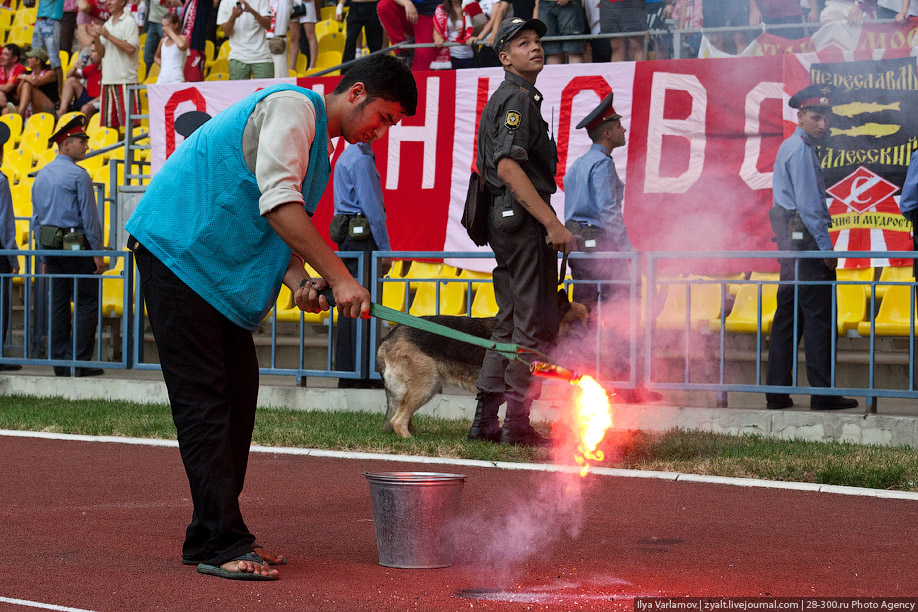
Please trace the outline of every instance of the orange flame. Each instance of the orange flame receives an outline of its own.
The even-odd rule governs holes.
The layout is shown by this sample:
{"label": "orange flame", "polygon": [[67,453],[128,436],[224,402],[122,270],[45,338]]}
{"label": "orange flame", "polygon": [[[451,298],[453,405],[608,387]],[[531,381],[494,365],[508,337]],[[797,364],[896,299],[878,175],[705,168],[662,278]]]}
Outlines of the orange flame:
{"label": "orange flame", "polygon": [[585,477],[589,471],[591,462],[601,462],[604,458],[604,454],[597,447],[613,424],[611,407],[608,395],[604,389],[591,376],[583,376],[577,380],[570,382],[579,386],[581,390],[576,418],[576,422],[580,439],[576,449],[575,460],[580,468],[580,477]]}

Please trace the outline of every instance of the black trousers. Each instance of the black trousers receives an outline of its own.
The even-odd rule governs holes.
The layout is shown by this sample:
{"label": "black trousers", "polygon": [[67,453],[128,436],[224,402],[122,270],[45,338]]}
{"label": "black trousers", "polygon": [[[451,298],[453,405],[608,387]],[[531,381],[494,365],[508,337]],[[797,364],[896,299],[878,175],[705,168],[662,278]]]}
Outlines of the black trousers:
{"label": "black trousers", "polygon": [[[370,321],[365,319],[356,320],[339,315],[336,332],[335,369],[343,371],[355,371],[357,362],[357,341],[356,337],[358,324],[363,326],[364,349],[360,357],[363,364],[364,372],[363,380],[368,380],[370,376],[369,367],[370,345],[369,337],[370,327]],[[357,259],[347,259],[343,260],[349,272],[367,289],[371,290],[371,253],[379,249],[374,237],[364,240],[357,240],[346,236],[342,242],[338,243],[339,251],[363,251],[365,255],[364,260],[364,274],[362,279],[357,278],[358,264]]]}
{"label": "black trousers", "polygon": [[349,11],[346,20],[346,34],[345,45],[343,50],[342,61],[347,62],[356,58],[356,45],[360,32],[364,31],[366,46],[372,52],[382,49],[383,29],[377,13],[377,2],[351,2]]}
{"label": "black trousers", "polygon": [[[6,342],[10,325],[11,309],[11,299],[12,295],[11,288],[11,279],[4,278],[0,280],[0,357],[3,357],[3,348]],[[12,270],[7,256],[0,256],[0,274],[9,274]]]}
{"label": "black trousers", "polygon": [[[792,371],[800,338],[804,339],[807,379],[811,387],[829,387],[831,366],[831,336],[834,324],[831,308],[833,286],[829,285],[799,285],[796,311],[798,320],[797,334],[794,338],[794,285],[780,285],[777,294],[777,308],[772,327],[769,349],[766,385],[790,386],[792,382]],[[835,271],[826,267],[823,259],[799,259],[799,280],[836,280]],[[793,280],[795,276],[795,261],[781,259],[780,280]],[[778,401],[787,394],[766,394],[768,401]]]}
{"label": "black trousers", "polygon": [[[67,278],[55,278],[50,280],[50,333],[49,344],[50,354],[53,359],[72,359],[87,361],[92,360],[97,326],[98,304],[98,294],[101,280],[94,278],[73,279]],[[48,274],[73,274],[92,275],[95,270],[95,265],[92,257],[47,257],[46,261]],[[69,372],[69,368],[61,366],[53,366],[57,374],[63,375]],[[71,316],[71,302],[74,302],[74,317]],[[76,340],[76,353],[74,357],[74,336]]]}
{"label": "black trousers", "polygon": [[[499,308],[495,327],[491,337],[496,342],[509,342],[548,353],[557,336],[559,325],[557,254],[545,241],[547,233],[543,226],[529,214],[524,213],[523,225],[518,231],[508,232],[496,228],[493,223],[493,215],[489,214],[488,241],[494,252],[497,265],[493,273],[495,296]],[[532,376],[527,365],[518,361],[511,361],[495,352],[487,350],[477,384],[479,394],[508,393],[508,399],[523,401],[538,398],[541,388],[541,379]]]}
{"label": "black trousers", "polygon": [[184,560],[219,565],[253,550],[254,538],[243,521],[238,499],[243,489],[254,423],[259,380],[257,359],[251,332],[234,324],[192,290],[146,249],[130,240],[129,246],[134,250],[150,324],[155,338],[163,375],[168,391],[182,459],[189,482],[194,509],[191,522],[187,528],[182,554]]}

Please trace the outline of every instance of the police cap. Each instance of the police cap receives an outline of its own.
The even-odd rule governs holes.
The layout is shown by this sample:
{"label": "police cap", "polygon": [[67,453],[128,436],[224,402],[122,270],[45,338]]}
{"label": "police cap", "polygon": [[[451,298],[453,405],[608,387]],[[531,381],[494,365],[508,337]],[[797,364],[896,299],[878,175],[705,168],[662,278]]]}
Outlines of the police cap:
{"label": "police cap", "polygon": [[585,128],[589,130],[602,124],[602,123],[622,118],[616,112],[613,106],[613,93],[609,93],[593,111],[576,126],[577,129]]}
{"label": "police cap", "polygon": [[6,143],[10,139],[11,135],[11,131],[6,123],[0,123],[0,147]]}
{"label": "police cap", "polygon": [[811,85],[797,92],[789,101],[789,106],[792,108],[802,110],[809,108],[828,109],[832,104],[831,99],[835,93],[835,88],[829,85]]}
{"label": "police cap", "polygon": [[195,110],[184,113],[175,119],[175,131],[184,137],[187,138],[202,125],[211,119],[210,115],[201,111]]}
{"label": "police cap", "polygon": [[62,127],[49,138],[48,143],[49,148],[56,143],[59,145],[66,139],[70,137],[77,137],[84,138],[88,140],[89,136],[84,131],[85,117],[81,114],[73,117],[67,124]]}
{"label": "police cap", "polygon": [[517,34],[524,30],[534,30],[540,38],[546,35],[547,27],[541,20],[533,19],[526,20],[518,17],[503,20],[498,28],[493,47],[496,52],[500,53],[504,45],[517,36]]}

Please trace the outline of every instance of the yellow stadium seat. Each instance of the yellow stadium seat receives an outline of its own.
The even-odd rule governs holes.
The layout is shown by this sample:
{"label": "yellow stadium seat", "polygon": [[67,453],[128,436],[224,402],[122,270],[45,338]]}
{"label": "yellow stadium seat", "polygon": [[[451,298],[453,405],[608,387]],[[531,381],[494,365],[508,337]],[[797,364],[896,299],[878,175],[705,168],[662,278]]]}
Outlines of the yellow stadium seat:
{"label": "yellow stadium seat", "polygon": [[12,27],[13,19],[15,15],[14,11],[10,10],[0,10],[0,31],[5,32],[9,31]]}
{"label": "yellow stadium seat", "polygon": [[20,148],[29,150],[36,156],[47,150],[49,148],[48,141],[48,137],[38,132],[31,132],[23,136],[20,143]]}
{"label": "yellow stadium seat", "polygon": [[405,283],[399,282],[384,282],[382,288],[382,305],[395,310],[403,312],[406,310],[406,290]]}
{"label": "yellow stadium seat", "polygon": [[874,280],[874,268],[864,268],[862,269],[840,269],[836,271],[837,281],[865,281],[864,285],[844,285],[840,284],[836,286],[837,306],[837,319],[838,333],[843,335],[850,330],[857,330],[860,323],[867,320],[868,306],[868,298],[870,287],[867,283]]}
{"label": "yellow stadium seat", "polygon": [[64,71],[64,74],[66,74],[66,67],[68,67],[70,60],[70,53],[65,50],[59,50],[59,57],[61,62],[61,66]]}
{"label": "yellow stadium seat", "polygon": [[[466,304],[465,299],[466,293],[464,284],[459,282],[441,282],[437,283],[421,283],[412,301],[409,313],[414,316],[428,316],[437,314],[444,315],[465,315]],[[439,285],[439,311],[437,307],[437,289]]]}
{"label": "yellow stadium seat", "polygon": [[[90,150],[98,150],[113,145],[119,141],[119,136],[118,131],[113,128],[105,127],[99,127],[90,137],[88,142]],[[102,155],[107,159],[110,159],[115,151],[111,151]]]}
{"label": "yellow stadium seat", "polygon": [[[466,280],[485,281],[492,281],[492,273],[480,272],[464,269],[458,274],[458,278]],[[471,288],[473,292],[477,291],[483,284],[490,284],[490,282],[471,282]]]}
{"label": "yellow stadium seat", "polygon": [[86,170],[91,177],[95,175],[103,166],[104,161],[102,155],[94,155],[76,163]]}
{"label": "yellow stadium seat", "polygon": [[[10,130],[11,135],[7,145],[12,147],[13,144],[18,145],[21,136],[23,125],[23,120],[21,115],[17,114],[9,114],[0,116],[0,122],[5,123]],[[3,151],[6,152],[6,147]]]}
{"label": "yellow stadium seat", "polygon": [[489,283],[483,283],[476,291],[472,304],[471,313],[472,317],[480,318],[496,316],[498,309],[494,292],[493,284]]}
{"label": "yellow stadium seat", "polygon": [[404,260],[392,260],[390,269],[386,275],[387,278],[399,278],[403,277],[405,272],[407,269],[407,262]]}
{"label": "yellow stadium seat", "polygon": [[150,68],[143,83],[147,84],[151,84],[156,83],[160,70],[160,65],[154,63]]}
{"label": "yellow stadium seat", "polygon": [[[440,273],[441,263],[434,263],[419,261],[411,261],[409,267],[402,278],[411,279],[421,279],[432,280],[440,277]],[[412,281],[410,284],[410,290],[416,290],[420,287],[420,283]]]}
{"label": "yellow stadium seat", "polygon": [[331,18],[323,17],[315,26],[315,31],[317,38],[329,33],[334,33],[338,31],[337,22],[334,18],[334,7],[332,7]]}
{"label": "yellow stadium seat", "polygon": [[10,30],[6,42],[8,44],[16,44],[21,47],[28,45],[31,43],[33,32],[33,26],[29,25],[14,25]]}
{"label": "yellow stadium seat", "polygon": [[205,40],[205,65],[208,66],[216,59],[216,49],[214,41],[207,39],[209,40]]}
{"label": "yellow stadium seat", "polygon": [[[138,67],[138,82],[143,84],[146,76],[146,65],[144,61],[142,61],[142,56],[140,62],[139,60]],[[140,49],[143,49],[143,40],[140,44]]]}
{"label": "yellow stadium seat", "polygon": [[[704,284],[692,283],[690,288],[691,306],[689,316],[690,325],[694,329],[700,326],[709,324],[710,319],[718,320],[721,314],[721,285],[716,283]],[[686,283],[671,284],[663,308],[656,320],[657,327],[661,329],[676,330],[684,330],[686,318]],[[700,277],[691,277],[687,280],[704,280]]]}
{"label": "yellow stadium seat", "polygon": [[224,58],[219,58],[215,60],[210,69],[209,74],[220,73],[224,73],[228,75],[229,66],[228,59]]}
{"label": "yellow stadium seat", "polygon": [[35,169],[39,169],[43,167],[52,161],[57,157],[58,153],[54,148],[49,148],[37,156],[36,156],[34,160],[35,164]]}
{"label": "yellow stadium seat", "polygon": [[41,150],[47,149],[47,139],[53,134],[56,121],[56,116],[51,113],[44,112],[34,114],[27,119],[23,127],[22,134],[23,139],[30,134],[39,134],[45,141],[45,147]]}
{"label": "yellow stadium seat", "polygon": [[297,74],[303,74],[307,71],[308,65],[307,63],[308,59],[303,53],[298,53],[296,61],[296,70]]}
{"label": "yellow stadium seat", "polygon": [[113,317],[122,318],[124,310],[124,257],[118,257],[115,268],[105,271],[102,275],[102,289],[101,312],[102,317]]}
{"label": "yellow stadium seat", "polygon": [[4,157],[2,165],[8,170],[12,170],[16,182],[22,182],[28,173],[32,170],[33,158],[32,152],[27,149],[20,148],[15,150],[9,155]]}
{"label": "yellow stadium seat", "polygon": [[343,52],[345,40],[343,33],[331,32],[318,37],[318,45],[319,53],[333,51],[338,52],[340,56]]}
{"label": "yellow stadium seat", "polygon": [[54,129],[55,133],[58,129],[59,130],[76,116],[80,116],[83,114],[78,111],[71,111],[65,113],[58,118]]}
{"label": "yellow stadium seat", "polygon": [[229,44],[229,40],[227,38],[221,45],[216,59],[227,59],[230,52],[231,48]]}
{"label": "yellow stadium seat", "polygon": [[32,217],[31,189],[29,185],[23,184],[15,185],[10,188],[14,212],[14,216],[21,217]]}
{"label": "yellow stadium seat", "polygon": [[336,7],[334,6],[325,6],[320,9],[320,19],[324,21],[330,21],[334,20]]}
{"label": "yellow stadium seat", "polygon": [[[858,325],[858,333],[862,336],[869,336],[873,327],[877,336],[909,336],[911,332],[911,321],[915,318],[914,309],[910,308],[914,295],[914,287],[909,285],[894,285],[887,288],[876,317],[873,322],[865,321]],[[902,280],[904,282],[914,282],[913,276]],[[909,314],[911,309],[912,315],[911,320]]]}
{"label": "yellow stadium seat", "polygon": [[[907,266],[883,267],[877,283],[888,282],[907,282],[913,277],[913,267],[909,265]],[[891,285],[876,284],[876,292],[877,298],[883,298]]]}
{"label": "yellow stadium seat", "polygon": [[86,126],[85,130],[88,135],[92,138],[95,132],[102,128],[100,124],[101,117],[101,113],[94,113],[90,118]]}
{"label": "yellow stadium seat", "polygon": [[323,69],[336,66],[342,63],[342,51],[334,50],[321,50],[321,48],[317,58],[316,69]]}
{"label": "yellow stadium seat", "polygon": [[216,73],[212,73],[208,75],[205,79],[205,81],[226,81],[230,79],[227,73],[222,73],[218,72]]}
{"label": "yellow stadium seat", "polygon": [[[740,284],[731,311],[726,317],[724,325],[727,332],[732,333],[756,333],[758,326],[758,283]],[[778,287],[777,283],[763,282],[761,286],[762,311],[761,326],[763,335],[770,333],[777,305],[776,296]],[[777,281],[780,276],[776,273],[752,273],[749,280],[768,281]],[[710,324],[713,331],[720,331],[720,318],[715,318]]]}

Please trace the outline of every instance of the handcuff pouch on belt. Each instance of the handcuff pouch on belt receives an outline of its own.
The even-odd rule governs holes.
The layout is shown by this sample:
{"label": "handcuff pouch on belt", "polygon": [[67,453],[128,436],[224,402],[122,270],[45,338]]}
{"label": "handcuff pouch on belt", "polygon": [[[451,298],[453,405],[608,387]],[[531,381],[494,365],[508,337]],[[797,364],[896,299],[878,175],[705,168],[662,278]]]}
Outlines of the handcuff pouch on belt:
{"label": "handcuff pouch on belt", "polygon": [[493,198],[491,209],[492,221],[493,225],[496,229],[505,233],[513,233],[519,231],[524,223],[526,212],[509,191],[505,189],[502,193]]}
{"label": "handcuff pouch on belt", "polygon": [[787,246],[792,250],[800,250],[812,240],[811,236],[798,212],[775,206],[769,210],[769,219],[777,239],[779,250],[785,250]]}
{"label": "handcuff pouch on belt", "polygon": [[43,247],[54,250],[84,250],[84,233],[73,230],[68,231],[56,226],[46,225],[42,225],[39,234],[39,242]]}
{"label": "handcuff pouch on belt", "polygon": [[603,239],[605,235],[602,228],[574,220],[570,220],[565,223],[565,227],[573,234],[579,238],[580,250],[584,252],[593,252],[603,250],[604,243]]}
{"label": "handcuff pouch on belt", "polygon": [[334,216],[329,227],[330,237],[335,243],[340,243],[347,237],[357,240],[367,240],[371,238],[372,234],[369,222],[363,214],[359,213],[352,215],[339,214]]}

